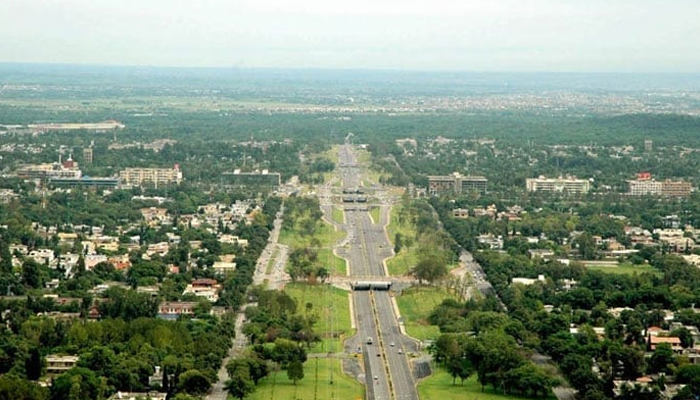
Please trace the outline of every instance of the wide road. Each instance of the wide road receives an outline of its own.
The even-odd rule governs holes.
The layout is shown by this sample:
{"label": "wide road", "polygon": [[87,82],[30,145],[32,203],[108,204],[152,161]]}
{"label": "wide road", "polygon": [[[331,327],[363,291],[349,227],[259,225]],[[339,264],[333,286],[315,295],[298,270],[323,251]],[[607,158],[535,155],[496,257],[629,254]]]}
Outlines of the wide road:
{"label": "wide road", "polygon": [[[407,353],[417,350],[414,341],[400,333],[399,324],[390,295],[388,291],[353,291],[354,309],[358,333],[354,343],[360,347],[363,354],[367,388],[367,398],[371,400],[389,399],[396,400],[417,400],[418,396],[414,379],[410,368]],[[350,239],[344,255],[348,258],[350,275],[360,281],[389,281],[384,266],[383,260],[391,255],[391,248],[382,224],[372,222],[368,211],[367,204],[354,202],[345,204],[345,228]],[[348,193],[362,188],[361,184],[360,169],[350,145],[342,145],[339,151],[339,162],[344,194],[352,196]],[[372,344],[368,344],[367,338],[372,338]]]}

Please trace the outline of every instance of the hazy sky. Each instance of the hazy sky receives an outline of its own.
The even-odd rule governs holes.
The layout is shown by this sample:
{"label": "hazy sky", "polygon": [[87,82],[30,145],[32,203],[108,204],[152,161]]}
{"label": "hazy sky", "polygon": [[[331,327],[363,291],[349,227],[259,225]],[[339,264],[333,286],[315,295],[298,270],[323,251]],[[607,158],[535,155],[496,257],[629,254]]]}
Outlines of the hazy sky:
{"label": "hazy sky", "polygon": [[296,0],[0,0],[0,62],[18,62],[182,66],[409,69],[414,70],[658,72],[700,72],[700,0]]}

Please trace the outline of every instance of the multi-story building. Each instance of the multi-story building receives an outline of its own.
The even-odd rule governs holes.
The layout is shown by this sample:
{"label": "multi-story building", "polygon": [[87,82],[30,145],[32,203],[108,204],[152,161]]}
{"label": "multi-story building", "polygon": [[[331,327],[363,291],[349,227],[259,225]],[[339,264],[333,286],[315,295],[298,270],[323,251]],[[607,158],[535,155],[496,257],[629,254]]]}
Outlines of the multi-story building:
{"label": "multi-story building", "polygon": [[26,165],[20,167],[17,171],[17,177],[24,179],[44,179],[55,178],[78,179],[83,175],[77,167],[77,163],[72,162],[70,159],[64,163],[50,163]]}
{"label": "multi-story building", "polygon": [[428,192],[432,195],[436,195],[457,194],[475,192],[482,193],[486,193],[488,180],[482,176],[463,176],[457,172],[454,173],[446,176],[429,176]]}
{"label": "multi-story building", "polygon": [[541,176],[538,178],[530,178],[526,179],[526,187],[528,191],[557,192],[572,194],[585,193],[590,190],[590,180],[578,179],[574,177],[568,177],[548,178]]}
{"label": "multi-story building", "polygon": [[93,148],[91,147],[87,147],[83,148],[83,162],[86,164],[92,164],[93,160]]}
{"label": "multi-story building", "polygon": [[635,180],[631,180],[627,181],[629,186],[629,194],[634,196],[651,195],[660,195],[662,192],[662,183],[654,180],[648,179],[639,179]]}
{"label": "multi-story building", "polygon": [[645,172],[637,174],[637,179],[627,181],[629,186],[628,194],[633,196],[652,195],[661,195],[669,197],[688,197],[693,188],[690,182],[682,181],[675,181],[668,179],[661,181],[653,180],[650,173]]}
{"label": "multi-story building", "polygon": [[119,173],[120,181],[125,185],[139,186],[147,184],[152,184],[156,186],[160,185],[175,184],[180,184],[183,178],[182,172],[179,168],[179,165],[175,165],[172,169],[166,168],[127,168]]}
{"label": "multi-story building", "polygon": [[662,187],[661,194],[665,196],[672,197],[689,197],[692,190],[691,182],[682,181],[678,181],[664,180],[662,183]]}
{"label": "multi-story building", "polygon": [[271,172],[267,170],[248,172],[241,172],[239,169],[232,172],[224,172],[222,175],[222,180],[223,184],[239,187],[267,187],[276,188],[280,186],[281,182],[281,174],[277,172]]}

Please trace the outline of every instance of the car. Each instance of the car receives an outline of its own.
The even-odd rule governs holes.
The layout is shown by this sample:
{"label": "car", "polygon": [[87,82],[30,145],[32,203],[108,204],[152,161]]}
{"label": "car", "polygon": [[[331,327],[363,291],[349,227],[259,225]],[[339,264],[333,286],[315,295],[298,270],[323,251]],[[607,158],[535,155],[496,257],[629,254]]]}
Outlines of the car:
{"label": "car", "polygon": [[403,353],[402,349],[399,348],[398,350],[398,354],[403,354]]}
{"label": "car", "polygon": [[379,353],[375,354],[378,356],[376,357],[381,357],[381,354]]}
{"label": "car", "polygon": [[391,347],[394,347],[395,346],[395,342],[392,341],[390,344]]}
{"label": "car", "polygon": [[376,375],[374,375],[374,380],[378,380],[378,376]]}

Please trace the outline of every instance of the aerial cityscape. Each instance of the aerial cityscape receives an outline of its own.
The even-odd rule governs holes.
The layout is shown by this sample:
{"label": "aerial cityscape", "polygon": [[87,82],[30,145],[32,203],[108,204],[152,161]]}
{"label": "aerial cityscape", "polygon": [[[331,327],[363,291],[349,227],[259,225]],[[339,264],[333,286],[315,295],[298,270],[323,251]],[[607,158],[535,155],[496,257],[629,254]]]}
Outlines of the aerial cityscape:
{"label": "aerial cityscape", "polygon": [[532,0],[461,3],[453,0],[334,3],[316,1],[164,1],[7,0],[0,8],[0,48],[0,400],[360,400],[526,400],[697,400],[700,396],[700,118],[699,2],[621,2]]}

